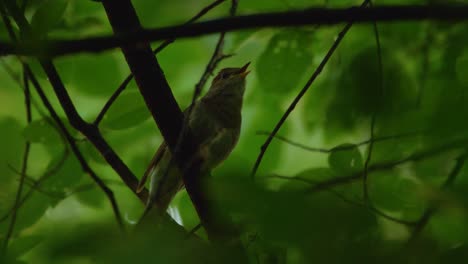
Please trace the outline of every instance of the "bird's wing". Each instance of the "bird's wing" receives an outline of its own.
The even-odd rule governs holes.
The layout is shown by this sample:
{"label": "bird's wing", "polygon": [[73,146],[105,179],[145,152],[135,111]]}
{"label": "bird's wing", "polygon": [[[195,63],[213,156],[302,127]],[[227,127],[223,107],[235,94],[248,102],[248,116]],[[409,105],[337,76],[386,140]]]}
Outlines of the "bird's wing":
{"label": "bird's wing", "polygon": [[141,192],[144,188],[146,182],[149,176],[161,160],[164,154],[167,149],[167,145],[164,141],[159,147],[146,170],[138,185],[137,189],[137,193]]}

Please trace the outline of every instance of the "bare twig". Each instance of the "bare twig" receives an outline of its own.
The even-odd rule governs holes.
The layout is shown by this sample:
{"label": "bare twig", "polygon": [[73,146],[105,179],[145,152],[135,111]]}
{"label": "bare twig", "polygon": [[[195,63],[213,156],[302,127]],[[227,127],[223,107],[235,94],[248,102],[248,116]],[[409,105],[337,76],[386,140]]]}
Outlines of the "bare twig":
{"label": "bare twig", "polygon": [[[463,139],[454,140],[448,143],[438,146],[434,147],[430,149],[417,152],[399,160],[379,163],[374,164],[370,165],[368,169],[368,173],[385,170],[391,169],[399,165],[410,162],[417,162],[417,161],[433,157],[445,152],[456,149],[459,149],[468,144],[468,138],[461,138]],[[349,175],[337,177],[327,180],[318,183],[313,186],[307,190],[307,193],[313,193],[318,192],[342,185],[354,182],[361,179],[364,172],[360,171]]]}
{"label": "bare twig", "polygon": [[[33,84],[41,99],[62,132],[65,136],[84,171],[89,174],[92,178],[104,192],[108,198],[119,226],[122,231],[125,230],[120,212],[112,190],[108,188],[87,163],[68,131],[48,100],[42,88],[30,69],[28,65],[24,64],[24,71]],[[72,125],[78,125],[73,121],[81,121],[85,123],[78,114],[53,64],[50,60],[44,59],[39,59],[40,63],[47,75],[55,91],[57,96],[69,119]],[[28,22],[14,1],[6,1],[2,7],[2,11],[5,11],[4,6],[8,10],[23,33],[32,34],[30,26]],[[10,36],[12,41],[16,41],[14,34]],[[7,24],[11,26],[11,22]],[[91,131],[89,129],[85,131]]]}
{"label": "bare twig", "polygon": [[[412,226],[416,225],[416,221],[413,221],[401,219],[391,216],[373,207],[368,207],[365,203],[361,203],[357,201],[352,200],[346,197],[342,194],[332,189],[327,189],[328,192],[334,195],[345,202],[358,207],[363,207],[369,210],[377,215],[382,217],[388,220],[404,225],[408,226]],[[301,177],[291,177],[279,175],[272,175],[268,178],[273,178],[285,180],[296,181],[305,183],[311,185],[316,185],[317,181],[312,180]]]}
{"label": "bare twig", "polygon": [[[26,141],[23,156],[21,172],[23,174],[20,178],[13,207],[14,208],[11,214],[11,219],[4,239],[4,243],[1,252],[5,253],[8,247],[9,240],[13,233],[19,209],[19,205],[22,194],[25,180],[25,175],[27,171],[30,149],[31,145],[29,141]],[[30,124],[32,119],[31,102],[31,98],[28,75],[27,75],[23,66],[23,82],[25,101],[26,118],[27,124]],[[2,16],[5,14],[2,10]]]}
{"label": "bare twig", "polygon": [[376,21],[418,21],[422,20],[461,21],[468,19],[468,6],[464,5],[448,6],[442,6],[432,5],[428,6],[412,5],[405,5],[401,6],[382,6],[369,9],[363,9],[354,7],[337,9],[327,8],[311,8],[303,10],[249,15],[218,19],[194,24],[174,26],[154,29],[140,29],[136,31],[122,33],[117,36],[91,37],[82,39],[46,41],[38,45],[34,43],[23,43],[19,45],[0,41],[0,55],[7,55],[14,54],[52,57],[81,52],[99,52],[104,50],[137,43],[170,39],[199,36],[208,34],[246,29],[269,27],[293,27],[309,25],[334,25],[346,22],[365,23]]}
{"label": "bare twig", "polygon": [[[407,245],[408,246],[412,245],[417,239],[433,215],[438,209],[438,205],[431,205],[426,209],[421,217],[417,222],[408,240]],[[446,189],[450,188],[463,167],[468,156],[468,151],[466,151],[456,159],[456,163],[452,170],[449,174],[447,178],[441,187],[441,189]]]}
{"label": "bare twig", "polygon": [[430,24],[429,24],[427,29],[426,30],[426,36],[423,44],[421,49],[422,55],[422,69],[420,74],[419,83],[419,88],[417,98],[416,106],[420,108],[422,101],[425,91],[427,83],[427,79],[429,70],[429,59],[431,48],[431,43],[433,39],[432,25]]}
{"label": "bare twig", "polygon": [[[371,116],[370,131],[370,137],[371,141],[368,148],[368,154],[365,161],[364,165],[363,182],[363,194],[364,202],[371,207],[377,210],[372,204],[370,200],[368,189],[368,168],[371,161],[373,148],[374,144],[375,131],[375,127],[377,120],[378,103],[374,102],[374,108]],[[379,81],[377,89],[378,89],[378,93],[377,100],[383,100],[383,89],[384,81],[383,70],[382,53],[380,40],[377,22],[374,21],[373,26],[376,44],[377,46],[378,72],[378,76],[377,77]],[[369,6],[373,7],[372,1],[369,1]]]}
{"label": "bare twig", "polygon": [[[62,82],[60,77],[51,61],[45,59],[41,59],[41,63],[58,98],[60,103],[72,126],[84,134],[97,149],[111,166],[119,175],[124,182],[136,193],[136,189],[138,182],[138,180],[105,140],[102,136],[97,127],[87,123],[81,118],[72,102],[70,97]],[[9,2],[8,2],[13,12],[12,11],[13,16],[22,29],[31,34],[29,25],[25,18],[18,10],[17,6]],[[137,194],[142,201],[145,201],[147,197],[147,191],[145,190]],[[109,189],[105,191],[109,197],[113,195]],[[71,137],[69,141],[74,141]],[[86,164],[85,167],[90,168]],[[52,108],[47,110],[54,110]],[[107,189],[103,186],[104,189]]]}
{"label": "bare twig", "polygon": [[[50,177],[56,173],[62,166],[65,162],[68,157],[69,153],[69,151],[67,147],[66,146],[63,155],[62,153],[62,158],[49,170],[45,172],[42,176],[31,185],[29,190],[28,191],[22,198],[19,202],[16,207],[13,207],[1,217],[0,218],[0,223],[6,220],[15,209],[19,209],[31,196],[35,189],[40,188],[43,182],[44,182]],[[12,170],[20,176],[25,175],[25,177],[29,177],[28,176],[27,174],[22,174],[19,170],[18,172],[15,168],[11,167]]]}
{"label": "bare twig", "polygon": [[[104,106],[93,123],[96,127],[101,122],[106,113],[114,102],[118,97],[125,89],[133,78],[133,74],[130,73],[111,96],[105,104]],[[184,24],[185,25],[192,23],[198,19],[217,6],[226,1],[227,0],[217,0],[212,3],[204,8],[198,13]],[[163,43],[153,50],[153,54],[157,54],[170,44],[174,42],[175,38],[164,41]]]}
{"label": "bare twig", "polygon": [[[341,145],[336,147],[330,148],[321,148],[308,146],[291,140],[283,136],[275,135],[274,138],[284,142],[295,147],[308,151],[313,152],[326,153],[330,153],[338,151],[348,150],[357,147],[369,144],[369,143],[373,142],[375,143],[383,141],[394,140],[401,138],[415,136],[416,136],[424,132],[411,132],[394,135],[386,136],[376,137],[372,140],[370,139],[366,140],[356,143],[348,145]],[[256,134],[259,135],[264,135],[269,136],[271,132],[265,131],[257,131]]]}
{"label": "bare twig", "polygon": [[[351,21],[342,29],[334,43],[325,56],[322,61],[305,85],[298,94],[288,108],[276,125],[270,135],[266,140],[262,146],[259,154],[253,167],[251,174],[251,178],[254,179],[254,178],[266,151],[273,138],[278,132],[288,117],[292,112],[295,108],[297,104],[308,90],[312,84],[322,71],[325,66],[344,37],[353,24],[353,21]],[[365,0],[360,9],[364,9],[364,7],[368,4],[369,0]]]}

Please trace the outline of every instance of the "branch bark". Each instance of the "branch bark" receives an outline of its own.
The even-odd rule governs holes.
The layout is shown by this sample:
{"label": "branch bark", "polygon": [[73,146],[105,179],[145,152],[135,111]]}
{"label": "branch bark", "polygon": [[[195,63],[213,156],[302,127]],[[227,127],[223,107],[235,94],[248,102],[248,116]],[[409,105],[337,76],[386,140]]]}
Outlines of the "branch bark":
{"label": "branch bark", "polygon": [[[121,48],[146,104],[161,132],[169,148],[174,155],[175,163],[182,169],[184,182],[187,191],[200,218],[202,224],[205,228],[211,240],[223,242],[227,239],[232,239],[231,231],[236,229],[224,220],[218,213],[213,211],[213,203],[205,190],[205,183],[202,179],[199,162],[193,162],[192,158],[197,148],[197,143],[192,139],[190,131],[184,136],[180,146],[180,151],[176,151],[178,143],[178,138],[183,126],[183,115],[172,93],[168,83],[160,66],[152,51],[148,42],[140,42],[136,44],[128,43],[122,43]],[[102,0],[106,12],[114,32],[118,36],[126,35],[143,31],[134,8],[129,0]]]}
{"label": "branch bark", "polygon": [[[151,29],[134,28],[128,23],[128,27],[134,29],[127,31],[120,31],[114,36],[93,37],[73,40],[63,40],[47,41],[39,43],[23,43],[19,46],[11,43],[0,42],[0,55],[8,55],[13,54],[26,55],[57,56],[81,52],[97,52],[118,47],[151,41],[199,36],[209,34],[255,28],[274,27],[290,27],[310,25],[334,25],[349,22],[359,23],[405,21],[435,20],[444,21],[468,21],[468,5],[456,5],[452,6],[442,5],[431,5],[427,6],[417,5],[405,5],[403,6],[382,6],[363,9],[356,7],[336,9],[318,8],[312,8],[296,11],[278,12],[248,15],[217,19],[188,25],[182,25]],[[125,20],[120,24],[127,24]]]}

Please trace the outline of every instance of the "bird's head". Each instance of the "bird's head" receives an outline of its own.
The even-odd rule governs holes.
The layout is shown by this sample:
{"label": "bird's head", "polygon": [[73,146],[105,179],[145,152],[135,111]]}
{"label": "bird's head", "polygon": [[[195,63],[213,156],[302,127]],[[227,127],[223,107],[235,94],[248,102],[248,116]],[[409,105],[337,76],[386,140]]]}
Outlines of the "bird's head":
{"label": "bird's head", "polygon": [[250,63],[250,61],[242,67],[238,68],[225,68],[220,71],[213,80],[210,90],[226,89],[227,88],[233,89],[238,89],[243,94],[245,87],[245,77],[251,72],[247,70]]}

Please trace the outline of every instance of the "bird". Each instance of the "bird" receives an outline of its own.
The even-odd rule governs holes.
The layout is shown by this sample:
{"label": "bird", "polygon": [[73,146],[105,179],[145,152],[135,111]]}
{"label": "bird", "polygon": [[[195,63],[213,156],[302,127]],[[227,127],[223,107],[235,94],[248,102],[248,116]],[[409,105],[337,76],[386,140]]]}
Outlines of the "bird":
{"label": "bird", "polygon": [[[191,160],[197,159],[201,160],[201,172],[209,172],[224,161],[230,154],[238,142],[242,123],[241,112],[246,84],[246,76],[251,72],[247,70],[250,62],[239,68],[224,68],[215,76],[207,93],[200,99],[195,102],[191,111],[187,108],[184,112],[184,116],[189,115],[186,121],[193,139],[199,144]],[[146,181],[150,178],[149,194],[143,217],[154,208],[159,215],[166,212],[173,198],[184,186],[182,172],[172,158],[172,154],[166,143],[162,141],[139,183],[137,193],[144,189]]]}

